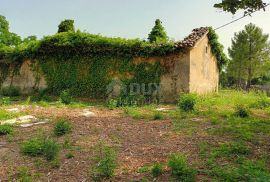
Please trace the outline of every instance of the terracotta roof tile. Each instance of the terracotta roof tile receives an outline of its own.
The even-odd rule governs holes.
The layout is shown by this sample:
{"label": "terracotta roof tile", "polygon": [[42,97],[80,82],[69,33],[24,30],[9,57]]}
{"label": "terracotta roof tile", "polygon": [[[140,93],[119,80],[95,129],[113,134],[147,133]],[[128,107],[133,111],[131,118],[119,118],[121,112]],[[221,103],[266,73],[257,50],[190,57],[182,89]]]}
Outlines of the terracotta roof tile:
{"label": "terracotta roof tile", "polygon": [[181,48],[190,48],[194,47],[197,42],[207,33],[208,33],[208,28],[206,27],[200,27],[202,28],[197,28],[193,30],[191,34],[184,38],[184,40],[177,42],[176,43],[176,47]]}

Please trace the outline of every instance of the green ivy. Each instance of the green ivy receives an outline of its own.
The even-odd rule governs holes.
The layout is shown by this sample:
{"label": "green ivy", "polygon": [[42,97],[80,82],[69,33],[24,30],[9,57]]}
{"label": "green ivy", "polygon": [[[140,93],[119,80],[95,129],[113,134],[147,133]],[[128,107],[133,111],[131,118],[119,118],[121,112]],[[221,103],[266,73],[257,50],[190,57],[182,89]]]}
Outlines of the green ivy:
{"label": "green ivy", "polygon": [[[40,65],[41,69],[45,76],[48,86],[48,90],[55,94],[59,94],[64,90],[69,89],[73,96],[87,96],[97,98],[102,98],[106,97],[106,87],[113,79],[111,73],[117,71],[121,81],[128,85],[132,83],[144,84],[153,83],[160,83],[161,68],[159,59],[154,63],[150,63],[146,62],[136,63],[135,58],[142,58],[146,60],[151,57],[160,57],[172,54],[187,51],[185,49],[175,46],[175,43],[171,42],[159,44],[157,43],[152,43],[138,39],[134,39],[112,38],[99,35],[95,35],[79,31],[75,32],[70,31],[55,34],[55,35],[45,37],[40,40],[33,40],[15,47],[0,47],[0,59],[5,59],[7,64],[22,63],[24,59],[29,59]],[[223,51],[223,47],[218,41],[217,35],[211,27],[208,35],[213,53],[216,55],[220,69],[226,63],[227,59]],[[125,76],[126,73],[131,76]]]}
{"label": "green ivy", "polygon": [[228,59],[225,53],[224,54],[224,49],[223,45],[219,42],[217,33],[215,31],[212,27],[209,27],[208,37],[210,46],[211,46],[212,53],[216,56],[218,64],[218,65],[220,72],[222,71],[223,67],[227,65],[228,61]]}

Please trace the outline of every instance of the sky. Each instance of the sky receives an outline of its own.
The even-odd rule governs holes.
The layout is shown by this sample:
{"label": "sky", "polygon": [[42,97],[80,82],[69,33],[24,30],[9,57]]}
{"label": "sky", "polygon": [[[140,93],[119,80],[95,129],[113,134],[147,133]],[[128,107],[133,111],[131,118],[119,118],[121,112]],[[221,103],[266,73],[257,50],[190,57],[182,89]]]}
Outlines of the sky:
{"label": "sky", "polygon": [[[161,19],[169,37],[174,40],[181,40],[190,33],[192,29],[204,26],[212,26],[215,28],[242,16],[244,12],[240,12],[235,15],[223,12],[213,7],[216,2],[221,2],[221,0],[143,0],[0,0],[0,15],[4,15],[8,20],[10,24],[10,31],[16,33],[22,37],[26,37],[34,34],[40,38],[46,35],[56,34],[59,22],[64,19],[75,19],[75,28],[91,33],[114,37],[135,38],[146,39],[154,24],[155,19]],[[217,31],[219,35],[221,43],[225,46],[225,51],[231,44],[231,40],[235,32],[242,30],[246,24],[253,23],[262,28],[264,32],[270,34],[270,8],[268,7],[266,11],[260,11],[235,23],[225,27]]]}

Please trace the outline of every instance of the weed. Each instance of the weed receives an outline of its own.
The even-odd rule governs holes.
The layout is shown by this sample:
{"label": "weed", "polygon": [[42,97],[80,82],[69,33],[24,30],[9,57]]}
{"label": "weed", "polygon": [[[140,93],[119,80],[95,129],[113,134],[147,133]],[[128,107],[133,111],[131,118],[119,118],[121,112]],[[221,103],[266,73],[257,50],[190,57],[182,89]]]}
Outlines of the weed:
{"label": "weed", "polygon": [[150,171],[151,171],[151,167],[149,166],[141,166],[143,167],[139,167],[137,171],[139,173],[146,173]]}
{"label": "weed", "polygon": [[178,104],[181,110],[185,112],[187,112],[194,111],[195,109],[195,108],[197,97],[195,94],[184,94],[180,96]]}
{"label": "weed", "polygon": [[58,155],[59,151],[59,146],[54,140],[43,137],[38,136],[38,137],[33,138],[23,142],[21,146],[21,151],[24,155],[35,156],[33,157],[41,156],[50,161],[54,160]]}
{"label": "weed", "polygon": [[61,118],[57,120],[55,125],[54,128],[54,134],[57,136],[62,136],[66,134],[71,132],[72,128],[71,124],[68,120],[64,118]]}
{"label": "weed", "polygon": [[0,100],[0,105],[2,105],[6,106],[11,104],[11,100],[10,97],[2,97]]}
{"label": "weed", "polygon": [[245,106],[243,105],[237,105],[235,109],[235,114],[236,116],[241,118],[245,118],[249,117],[250,113],[249,109]]}
{"label": "weed", "polygon": [[157,163],[153,165],[151,171],[153,177],[157,177],[161,175],[163,172],[163,168],[162,164],[158,163]]}
{"label": "weed", "polygon": [[156,112],[153,117],[154,120],[161,120],[163,117],[162,113],[158,112]]}
{"label": "weed", "polygon": [[94,181],[101,181],[105,179],[109,179],[113,177],[116,166],[116,153],[114,149],[102,143],[101,143],[97,146],[96,151],[96,155],[94,159],[95,163],[95,164],[91,171],[91,176]]}
{"label": "weed", "polygon": [[114,99],[110,99],[107,103],[107,107],[111,110],[115,109],[115,107],[116,109],[118,105],[118,101]]}
{"label": "weed", "polygon": [[12,134],[14,130],[14,129],[12,125],[4,124],[5,125],[0,125],[0,137],[1,135],[5,135]]}
{"label": "weed", "polygon": [[68,105],[69,104],[72,102],[72,96],[71,96],[69,91],[67,90],[63,90],[65,91],[62,91],[60,95],[60,99],[61,103]]}
{"label": "weed", "polygon": [[68,153],[64,156],[68,159],[74,158],[74,155],[72,153]]}
{"label": "weed", "polygon": [[28,168],[24,167],[22,167],[18,169],[17,180],[15,181],[20,182],[32,182],[33,180],[32,176]]}
{"label": "weed", "polygon": [[20,96],[20,90],[18,88],[11,86],[9,87],[5,87],[1,89],[1,95],[9,97],[13,97]]}
{"label": "weed", "polygon": [[55,169],[56,169],[60,168],[61,164],[59,160],[59,159],[56,158],[50,162],[51,167]]}
{"label": "weed", "polygon": [[176,154],[172,154],[169,158],[168,165],[171,169],[172,171],[172,175],[178,180],[185,182],[194,182],[195,180],[195,174],[196,174],[195,170],[188,165],[186,157],[184,155],[177,153]]}

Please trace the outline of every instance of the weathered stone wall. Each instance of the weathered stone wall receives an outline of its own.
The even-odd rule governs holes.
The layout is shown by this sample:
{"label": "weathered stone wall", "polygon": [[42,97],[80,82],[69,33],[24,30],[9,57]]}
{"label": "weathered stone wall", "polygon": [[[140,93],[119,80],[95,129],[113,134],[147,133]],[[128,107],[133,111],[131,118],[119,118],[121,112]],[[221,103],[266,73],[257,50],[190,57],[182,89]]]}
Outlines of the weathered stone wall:
{"label": "weathered stone wall", "polygon": [[[217,91],[218,90],[219,76],[219,72],[215,56],[211,53],[211,49],[208,43],[208,39],[206,35],[199,41],[198,41],[195,47],[186,53],[182,53],[156,58],[155,57],[146,59],[142,58],[135,58],[134,60],[135,64],[140,64],[141,62],[145,62],[154,63],[158,61],[161,63],[161,66],[166,67],[165,72],[163,70],[160,80],[160,88],[159,93],[160,101],[166,103],[172,103],[176,102],[180,93],[186,92],[193,92],[201,94]],[[35,89],[43,89],[47,87],[45,78],[42,74],[41,69],[37,65],[33,65],[35,61],[30,61],[28,60],[23,63],[19,71],[19,74],[13,75],[11,71],[7,78],[1,86],[6,87],[12,85],[19,88],[23,94],[27,94],[31,93]],[[119,94],[119,89],[115,89],[115,95]],[[126,79],[129,75],[121,75]],[[116,77],[115,80],[122,79],[117,77]],[[168,68],[166,64],[170,63]]]}
{"label": "weathered stone wall", "polygon": [[168,103],[173,103],[177,101],[179,96],[179,93],[184,92],[189,92],[189,82],[190,66],[189,61],[190,55],[189,51],[188,53],[170,56],[166,58],[162,58],[165,59],[162,61],[166,62],[169,61],[174,63],[172,67],[166,73],[161,76],[160,89],[160,98],[161,102]]}
{"label": "weathered stone wall", "polygon": [[41,73],[37,71],[33,71],[33,65],[31,66],[32,63],[28,60],[24,62],[23,63],[18,73],[13,75],[13,71],[11,70],[10,69],[9,74],[5,81],[2,84],[2,88],[4,87],[8,87],[11,85],[17,88],[19,88],[21,93],[24,94],[28,94],[32,92],[33,92],[34,89],[43,89],[47,87],[47,85],[44,77]]}
{"label": "weathered stone wall", "polygon": [[218,91],[219,79],[219,72],[216,57],[212,54],[210,45],[209,45],[207,36],[205,35],[201,40],[197,42],[196,46],[190,51],[190,82],[189,91],[197,93],[202,94]]}

